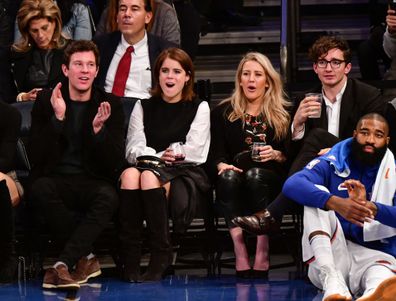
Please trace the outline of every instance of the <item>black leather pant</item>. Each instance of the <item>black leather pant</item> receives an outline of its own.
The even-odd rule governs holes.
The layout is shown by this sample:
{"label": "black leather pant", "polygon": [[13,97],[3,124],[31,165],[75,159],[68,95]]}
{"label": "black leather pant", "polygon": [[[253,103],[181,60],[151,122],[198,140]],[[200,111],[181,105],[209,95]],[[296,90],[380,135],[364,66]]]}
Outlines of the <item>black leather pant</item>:
{"label": "black leather pant", "polygon": [[251,214],[267,206],[275,197],[280,191],[284,178],[271,170],[254,167],[243,173],[236,172],[232,170],[227,170],[218,176],[216,190],[216,201],[222,214],[224,215],[226,222],[229,228],[236,227],[231,223],[231,219],[237,216]]}

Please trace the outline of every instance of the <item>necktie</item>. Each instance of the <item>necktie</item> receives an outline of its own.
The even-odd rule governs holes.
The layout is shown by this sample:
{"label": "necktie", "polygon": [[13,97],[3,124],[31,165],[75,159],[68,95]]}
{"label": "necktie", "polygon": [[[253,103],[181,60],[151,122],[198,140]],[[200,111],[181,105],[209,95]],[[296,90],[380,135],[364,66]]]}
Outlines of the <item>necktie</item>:
{"label": "necktie", "polygon": [[113,94],[120,97],[123,97],[124,95],[126,84],[128,78],[132,56],[131,54],[134,50],[133,46],[129,46],[126,50],[119,63],[117,69],[114,80],[112,91]]}

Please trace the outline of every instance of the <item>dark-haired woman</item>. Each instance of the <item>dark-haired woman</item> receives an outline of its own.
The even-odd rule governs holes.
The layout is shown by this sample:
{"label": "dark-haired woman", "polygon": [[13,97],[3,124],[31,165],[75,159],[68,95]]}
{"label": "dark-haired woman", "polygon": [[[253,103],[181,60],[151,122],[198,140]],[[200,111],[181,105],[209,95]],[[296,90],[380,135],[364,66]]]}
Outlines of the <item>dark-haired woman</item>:
{"label": "dark-haired woman", "polygon": [[[137,102],[131,115],[127,137],[126,158],[132,167],[126,169],[121,175],[120,208],[120,223],[121,257],[124,267],[123,278],[131,282],[160,280],[171,263],[172,254],[168,222],[168,209],[173,220],[174,230],[183,231],[192,219],[200,197],[209,187],[204,171],[199,165],[206,161],[210,142],[210,116],[208,103],[195,98],[193,90],[194,80],[193,64],[190,58],[182,49],[170,48],[162,52],[157,59],[154,71],[156,85],[150,99]],[[141,278],[139,272],[141,249],[141,234],[143,216],[146,220],[149,234],[150,252],[150,259],[147,271]],[[169,145],[180,141],[185,153],[184,164],[179,164],[178,158]]]}

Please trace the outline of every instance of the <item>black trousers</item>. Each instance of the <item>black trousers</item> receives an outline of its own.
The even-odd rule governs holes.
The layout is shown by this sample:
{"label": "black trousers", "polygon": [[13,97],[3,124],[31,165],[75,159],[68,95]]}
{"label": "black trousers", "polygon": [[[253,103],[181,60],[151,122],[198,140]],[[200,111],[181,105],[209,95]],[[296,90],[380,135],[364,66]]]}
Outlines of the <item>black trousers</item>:
{"label": "black trousers", "polygon": [[[303,146],[297,156],[293,162],[289,171],[289,176],[299,171],[305,167],[305,165],[318,156],[318,152],[322,149],[331,147],[338,142],[339,142],[339,138],[338,138],[327,131],[320,128],[315,129],[311,130],[305,139]],[[281,221],[283,215],[287,212],[298,212],[302,211],[301,206],[292,200],[288,198],[281,192],[275,199],[267,208],[267,209],[271,214],[277,221]]]}
{"label": "black trousers", "polygon": [[44,217],[47,224],[57,242],[65,244],[58,261],[63,261],[71,268],[81,257],[89,254],[92,250],[92,246],[102,231],[107,225],[113,216],[118,206],[118,197],[116,189],[108,182],[85,175],[57,175],[48,177],[41,177],[34,181],[31,188],[31,196],[35,206]]}
{"label": "black trousers", "polygon": [[218,177],[216,189],[216,202],[224,216],[227,224],[229,228],[236,227],[231,223],[231,219],[237,216],[248,214],[251,214],[267,206],[279,192],[284,179],[278,174],[271,170],[256,167],[248,170],[244,173],[240,173],[230,170],[225,171]]}

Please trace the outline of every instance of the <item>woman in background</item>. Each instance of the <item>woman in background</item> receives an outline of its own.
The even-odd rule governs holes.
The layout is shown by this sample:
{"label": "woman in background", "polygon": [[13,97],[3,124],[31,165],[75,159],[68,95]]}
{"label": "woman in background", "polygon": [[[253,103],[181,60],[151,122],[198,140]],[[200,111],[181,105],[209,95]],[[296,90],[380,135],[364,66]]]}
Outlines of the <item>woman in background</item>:
{"label": "woman in background", "polygon": [[[74,40],[92,40],[93,26],[93,21],[91,20],[91,16],[89,8],[85,0],[64,0],[60,1],[52,1],[57,4],[60,10],[62,23],[63,25],[62,32],[66,38]],[[21,34],[18,28],[18,20],[16,20],[16,23],[14,35],[14,42],[19,42],[17,41],[21,38]]]}
{"label": "woman in background", "polygon": [[22,37],[15,43],[11,46],[11,69],[18,94],[16,98],[17,101],[24,101],[35,100],[38,92],[43,88],[51,88],[64,79],[61,67],[63,60],[63,50],[67,43],[67,39],[61,33],[62,26],[60,9],[52,0],[24,0],[21,5],[17,15],[18,27]]}

